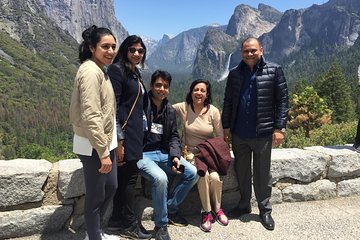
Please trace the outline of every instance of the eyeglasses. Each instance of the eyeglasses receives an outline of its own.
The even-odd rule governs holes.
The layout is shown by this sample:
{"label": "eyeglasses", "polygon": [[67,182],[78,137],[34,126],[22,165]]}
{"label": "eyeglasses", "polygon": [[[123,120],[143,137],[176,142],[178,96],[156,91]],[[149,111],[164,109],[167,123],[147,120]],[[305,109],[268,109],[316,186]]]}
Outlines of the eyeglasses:
{"label": "eyeglasses", "polygon": [[147,51],[143,48],[139,48],[137,49],[133,47],[131,47],[130,49],[129,47],[129,52],[133,54],[137,51],[139,54],[143,54]]}

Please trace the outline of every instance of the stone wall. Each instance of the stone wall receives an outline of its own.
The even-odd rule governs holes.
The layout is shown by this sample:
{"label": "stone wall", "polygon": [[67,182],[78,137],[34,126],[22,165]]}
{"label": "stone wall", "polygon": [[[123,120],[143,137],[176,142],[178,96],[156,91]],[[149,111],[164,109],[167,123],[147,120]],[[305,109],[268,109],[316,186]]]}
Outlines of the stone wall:
{"label": "stone wall", "polygon": [[[82,227],[84,221],[82,212],[85,192],[81,162],[77,159],[63,160],[53,164],[45,160],[14,159],[16,160],[0,160],[0,239],[30,235],[43,232],[47,233],[68,229],[75,230]],[[272,203],[277,204],[284,202],[319,200],[347,196],[360,195],[360,154],[352,151],[350,145],[323,147],[319,146],[302,149],[293,148],[289,149],[274,149],[272,155],[272,166],[273,184]],[[226,210],[234,205],[239,197],[236,180],[232,163],[228,175],[223,178],[223,206]],[[138,190],[139,196],[139,217],[149,218],[152,212],[151,201],[148,197],[150,193],[149,185],[145,184],[145,191],[142,191],[139,178]],[[180,209],[183,214],[198,214],[201,208],[196,186],[189,194]],[[252,203],[256,206],[254,198]]]}

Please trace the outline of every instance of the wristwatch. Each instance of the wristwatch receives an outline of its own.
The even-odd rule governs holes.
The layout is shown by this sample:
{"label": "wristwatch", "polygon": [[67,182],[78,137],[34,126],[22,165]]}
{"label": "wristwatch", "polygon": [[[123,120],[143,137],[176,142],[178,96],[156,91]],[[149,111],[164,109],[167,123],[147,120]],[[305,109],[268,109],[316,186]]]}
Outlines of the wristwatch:
{"label": "wristwatch", "polygon": [[282,129],[276,129],[282,132],[283,133],[285,133],[286,129],[284,128],[280,128]]}

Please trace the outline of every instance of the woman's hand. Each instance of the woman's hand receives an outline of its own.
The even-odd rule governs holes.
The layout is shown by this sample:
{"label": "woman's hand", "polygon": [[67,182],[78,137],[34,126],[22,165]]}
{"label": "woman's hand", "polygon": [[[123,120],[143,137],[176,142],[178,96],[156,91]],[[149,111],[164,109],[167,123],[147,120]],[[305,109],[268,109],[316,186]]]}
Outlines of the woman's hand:
{"label": "woman's hand", "polygon": [[223,130],[224,134],[224,139],[227,144],[231,143],[230,142],[231,135],[230,130],[230,128],[225,129]]}
{"label": "woman's hand", "polygon": [[100,159],[101,165],[100,169],[98,170],[100,173],[105,174],[109,173],[112,169],[112,162],[110,158],[110,156],[105,157]]}
{"label": "woman's hand", "polygon": [[124,159],[124,145],[123,147],[124,140],[122,140],[118,142],[118,147],[115,149],[116,155],[117,166],[121,166],[125,164],[126,163]]}

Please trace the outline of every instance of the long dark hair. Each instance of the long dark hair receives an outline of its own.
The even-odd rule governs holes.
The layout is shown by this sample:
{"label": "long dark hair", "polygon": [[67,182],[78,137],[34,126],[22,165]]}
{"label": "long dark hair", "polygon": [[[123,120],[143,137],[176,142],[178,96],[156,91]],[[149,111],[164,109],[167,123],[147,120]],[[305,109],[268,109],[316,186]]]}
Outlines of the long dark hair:
{"label": "long dark hair", "polygon": [[186,99],[186,103],[190,105],[193,109],[192,91],[193,92],[195,86],[200,83],[204,83],[206,85],[207,91],[207,97],[204,102],[204,105],[207,106],[212,102],[211,86],[210,82],[204,79],[196,79],[198,80],[194,80],[191,85],[188,93],[187,94]]}
{"label": "long dark hair", "polygon": [[135,44],[140,43],[143,49],[144,47],[145,51],[142,58],[142,59],[140,63],[141,68],[144,68],[144,64],[146,57],[146,47],[143,41],[140,36],[134,35],[130,35],[122,42],[116,55],[113,62],[115,63],[120,62],[120,64],[124,65],[128,74],[132,72],[131,69],[131,64],[128,59],[127,54],[128,56],[128,48]]}
{"label": "long dark hair", "polygon": [[113,33],[107,28],[100,27],[99,29],[96,25],[94,25],[90,27],[83,31],[82,36],[83,40],[79,47],[79,59],[80,63],[82,63],[86,60],[92,57],[92,53],[90,49],[91,47],[94,48],[96,47],[97,43],[99,43],[104,35],[111,35],[114,37],[115,41],[116,39]]}

